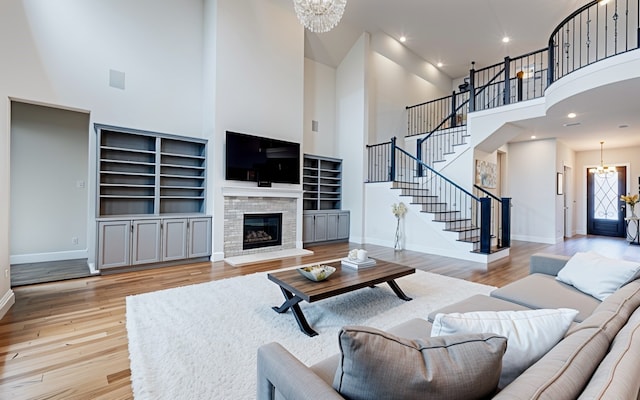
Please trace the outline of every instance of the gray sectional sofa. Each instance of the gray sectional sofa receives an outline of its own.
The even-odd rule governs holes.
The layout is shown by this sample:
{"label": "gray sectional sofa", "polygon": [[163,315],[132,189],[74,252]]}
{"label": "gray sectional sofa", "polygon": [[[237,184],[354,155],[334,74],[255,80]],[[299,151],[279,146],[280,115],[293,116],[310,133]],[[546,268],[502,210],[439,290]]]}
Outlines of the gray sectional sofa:
{"label": "gray sectional sofa", "polygon": [[[573,323],[560,341],[513,381],[489,396],[496,399],[557,399],[640,399],[640,280],[632,280],[601,301],[557,280],[556,276],[570,257],[542,254],[531,256],[530,273],[527,277],[495,290],[488,296],[477,295],[434,312],[427,319],[417,318],[406,322],[387,331],[390,335],[413,340],[430,337],[433,319],[439,313],[457,313],[489,310],[494,311],[570,308],[579,311]],[[258,400],[285,399],[293,400],[340,399],[346,398],[333,388],[337,369],[342,366],[342,355],[338,354],[309,367],[303,364],[278,343],[270,343],[258,348],[257,365],[258,371],[257,396]]]}

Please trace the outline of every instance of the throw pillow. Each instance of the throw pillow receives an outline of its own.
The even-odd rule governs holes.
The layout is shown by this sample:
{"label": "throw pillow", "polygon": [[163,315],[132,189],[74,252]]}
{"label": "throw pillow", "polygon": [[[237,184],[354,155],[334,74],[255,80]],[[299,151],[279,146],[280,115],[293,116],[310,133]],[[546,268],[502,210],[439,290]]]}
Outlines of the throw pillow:
{"label": "throw pillow", "polygon": [[502,370],[498,387],[503,388],[511,382],[530,366],[537,361],[561,340],[579,311],[571,309],[540,309],[521,311],[484,311],[461,313],[437,314],[434,320],[432,329],[431,336],[457,335],[455,334],[490,332],[507,338],[508,346],[503,358]]}
{"label": "throw pillow", "polygon": [[569,259],[563,268],[559,271],[556,279],[562,282],[573,286],[577,289],[594,297],[602,301],[608,296],[627,283],[637,278],[640,273],[640,263],[609,258],[592,251],[585,253],[577,253]]}
{"label": "throw pillow", "polygon": [[343,328],[339,335],[341,358],[334,380],[333,387],[343,396],[351,400],[392,399],[482,399],[494,393],[498,382],[503,355],[506,347],[506,338],[493,334],[474,334],[412,340],[403,338],[372,328],[352,326]]}

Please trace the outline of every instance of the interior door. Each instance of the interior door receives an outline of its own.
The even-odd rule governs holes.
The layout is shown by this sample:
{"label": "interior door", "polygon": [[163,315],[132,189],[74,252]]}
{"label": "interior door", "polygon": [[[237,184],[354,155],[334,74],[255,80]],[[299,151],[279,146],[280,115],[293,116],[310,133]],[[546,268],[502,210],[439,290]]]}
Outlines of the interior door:
{"label": "interior door", "polygon": [[626,193],[626,167],[616,167],[614,173],[601,175],[587,171],[587,233],[594,235],[625,237],[625,209],[620,199],[621,195]]}

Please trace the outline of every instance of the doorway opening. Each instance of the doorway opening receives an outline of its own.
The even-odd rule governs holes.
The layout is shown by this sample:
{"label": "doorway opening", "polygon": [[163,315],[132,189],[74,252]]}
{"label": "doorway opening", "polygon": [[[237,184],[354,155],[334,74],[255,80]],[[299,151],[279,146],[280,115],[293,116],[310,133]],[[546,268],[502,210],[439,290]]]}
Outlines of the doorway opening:
{"label": "doorway opening", "polygon": [[88,253],[88,222],[89,206],[88,181],[90,117],[87,113],[15,101],[11,101],[10,121],[11,146],[10,151],[10,224],[10,251],[11,285],[15,286],[61,280],[92,275],[87,263]]}

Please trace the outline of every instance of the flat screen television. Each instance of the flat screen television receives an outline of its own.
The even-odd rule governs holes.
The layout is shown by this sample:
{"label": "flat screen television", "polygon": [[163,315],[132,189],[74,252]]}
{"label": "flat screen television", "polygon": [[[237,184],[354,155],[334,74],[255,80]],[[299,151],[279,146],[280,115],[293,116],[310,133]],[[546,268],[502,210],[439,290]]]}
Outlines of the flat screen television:
{"label": "flat screen television", "polygon": [[300,144],[296,143],[262,137],[234,132],[226,131],[226,149],[225,176],[226,180],[249,181],[255,181],[261,183],[279,183],[300,184]]}

